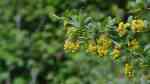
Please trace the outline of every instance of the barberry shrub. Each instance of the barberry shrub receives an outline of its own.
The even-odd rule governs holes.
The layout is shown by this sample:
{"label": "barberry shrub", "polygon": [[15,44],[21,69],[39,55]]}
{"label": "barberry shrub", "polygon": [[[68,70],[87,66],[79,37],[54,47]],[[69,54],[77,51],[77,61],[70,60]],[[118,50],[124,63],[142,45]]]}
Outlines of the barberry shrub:
{"label": "barberry shrub", "polygon": [[[150,18],[150,11],[149,0],[0,0],[0,84],[124,84],[149,84],[148,82],[150,70],[149,68],[150,62],[150,44],[149,46],[150,38],[149,28]],[[62,21],[64,19],[64,27]],[[64,51],[63,48],[63,43],[64,45]]]}
{"label": "barberry shrub", "polygon": [[[144,1],[136,0],[135,4],[136,3],[135,7],[139,7],[139,9],[134,9],[134,7],[126,11],[130,14],[124,14],[124,16],[118,15],[115,16],[105,15],[101,17],[97,17],[93,16],[89,13],[88,14],[81,11],[80,13],[73,13],[69,15],[67,14],[64,18],[63,16],[64,22],[64,29],[66,33],[66,39],[64,43],[64,49],[67,54],[85,53],[86,55],[95,57],[102,60],[109,59],[109,61],[112,61],[116,63],[120,63],[124,73],[123,73],[125,78],[129,79],[133,79],[140,74],[141,77],[144,74],[144,79],[149,80],[150,75],[146,74],[145,73],[150,73],[150,64],[148,61],[150,58],[148,53],[149,53],[150,46],[148,38],[149,40],[150,33],[149,35],[150,29],[150,23],[149,19],[144,16],[143,12],[147,11],[146,10]],[[127,8],[132,6],[128,4]],[[133,3],[129,3],[133,5],[134,1]],[[142,5],[143,6],[138,6],[138,5]],[[101,13],[98,14],[101,15]],[[131,13],[128,12],[133,12]]]}

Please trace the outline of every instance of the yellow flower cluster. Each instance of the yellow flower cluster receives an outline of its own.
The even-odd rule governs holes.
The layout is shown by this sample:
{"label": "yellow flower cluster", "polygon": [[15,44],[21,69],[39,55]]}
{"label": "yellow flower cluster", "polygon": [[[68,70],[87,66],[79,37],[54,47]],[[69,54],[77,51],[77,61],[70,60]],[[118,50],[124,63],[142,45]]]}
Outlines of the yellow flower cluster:
{"label": "yellow flower cluster", "polygon": [[135,50],[133,49],[138,49],[139,47],[139,41],[138,43],[137,39],[134,39],[128,42],[128,46],[129,48]]}
{"label": "yellow flower cluster", "polygon": [[103,47],[108,48],[111,46],[112,41],[108,36],[107,34],[102,34],[102,36],[101,34],[97,40],[97,44]]}
{"label": "yellow flower cluster", "polygon": [[102,35],[101,34],[97,40],[97,43],[93,41],[91,41],[88,43],[87,52],[95,54],[97,53],[99,56],[106,56],[108,54],[108,50],[110,47],[112,42],[110,38],[107,36],[109,35],[103,34]]}
{"label": "yellow flower cluster", "polygon": [[144,30],[144,21],[139,19],[135,20],[134,19],[131,23],[131,27],[132,31],[136,32],[140,32]]}
{"label": "yellow flower cluster", "polygon": [[97,52],[97,46],[95,42],[93,41],[91,41],[88,43],[87,52],[92,53],[93,53],[93,54]]}
{"label": "yellow flower cluster", "polygon": [[117,29],[115,30],[118,32],[119,36],[122,36],[126,34],[127,32],[125,24],[122,22],[121,21],[118,25]]}
{"label": "yellow flower cluster", "polygon": [[125,23],[121,22],[119,23],[117,28],[116,31],[118,32],[119,36],[125,36],[123,35],[127,34],[127,27],[131,26],[131,30],[134,32],[142,32],[144,29],[144,21],[140,19],[135,19],[137,20],[132,20],[131,24],[129,23]]}
{"label": "yellow flower cluster", "polygon": [[114,60],[118,58],[118,56],[119,58],[121,54],[121,50],[120,47],[115,47],[112,52],[112,55]]}
{"label": "yellow flower cluster", "polygon": [[126,76],[130,79],[133,77],[133,68],[131,64],[126,63],[125,65],[124,72]]}
{"label": "yellow flower cluster", "polygon": [[112,40],[107,36],[109,35],[104,34],[100,36],[97,40],[98,48],[97,46],[97,51],[99,56],[106,56],[108,54],[108,50],[110,47],[112,43]]}
{"label": "yellow flower cluster", "polygon": [[96,51],[98,51],[98,55],[101,56],[106,56],[108,52],[108,49],[105,47],[100,46],[99,48],[98,46],[98,50]]}
{"label": "yellow flower cluster", "polygon": [[75,41],[75,42],[68,40],[66,40],[64,44],[64,49],[65,51],[69,51],[73,53],[74,51],[75,53],[78,49],[79,51],[80,45],[79,41]]}

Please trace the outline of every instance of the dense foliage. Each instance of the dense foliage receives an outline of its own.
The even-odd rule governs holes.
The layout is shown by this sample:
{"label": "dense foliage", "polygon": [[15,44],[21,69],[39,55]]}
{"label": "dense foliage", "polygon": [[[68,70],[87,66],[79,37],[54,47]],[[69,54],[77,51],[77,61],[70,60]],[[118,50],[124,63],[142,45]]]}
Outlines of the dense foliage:
{"label": "dense foliage", "polygon": [[150,2],[149,0],[105,0],[1,0],[0,3],[0,84],[107,84],[111,83],[120,84],[148,84],[150,77],[150,32],[150,10],[149,6]]}

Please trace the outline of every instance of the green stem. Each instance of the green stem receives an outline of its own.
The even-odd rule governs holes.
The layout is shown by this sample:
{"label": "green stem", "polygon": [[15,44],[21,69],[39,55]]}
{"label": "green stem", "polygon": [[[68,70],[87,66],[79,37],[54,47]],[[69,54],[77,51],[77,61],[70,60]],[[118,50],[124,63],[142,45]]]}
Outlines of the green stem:
{"label": "green stem", "polygon": [[36,82],[38,74],[39,71],[36,69],[32,69],[31,72],[31,79],[30,84],[38,84]]}

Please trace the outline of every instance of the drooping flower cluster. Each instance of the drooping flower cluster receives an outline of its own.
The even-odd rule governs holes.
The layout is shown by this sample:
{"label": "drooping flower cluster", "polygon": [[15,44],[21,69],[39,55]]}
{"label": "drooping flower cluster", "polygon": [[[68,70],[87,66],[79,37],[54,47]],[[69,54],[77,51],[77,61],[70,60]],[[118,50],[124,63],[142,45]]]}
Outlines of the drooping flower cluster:
{"label": "drooping flower cluster", "polygon": [[121,21],[118,25],[117,29],[115,30],[118,32],[119,36],[124,36],[127,32],[127,30],[125,24],[122,22]]}
{"label": "drooping flower cluster", "polygon": [[68,52],[72,52],[73,53],[79,50],[80,46],[80,45],[79,41],[72,41],[67,39],[64,44],[64,50]]}
{"label": "drooping flower cluster", "polygon": [[102,57],[107,55],[108,53],[109,48],[111,47],[112,43],[111,39],[109,38],[107,34],[103,34],[99,36],[96,40],[97,41],[89,41],[88,44],[87,48],[87,52],[93,54],[97,54],[98,56],[102,56]]}
{"label": "drooping flower cluster", "polygon": [[97,50],[99,56],[106,56],[108,54],[108,50],[111,46],[112,42],[110,38],[109,38],[107,34],[104,34],[100,36],[99,37],[97,40],[98,49]]}
{"label": "drooping flower cluster", "polygon": [[89,53],[96,54],[97,52],[97,46],[95,41],[90,41],[88,42],[87,51]]}
{"label": "drooping flower cluster", "polygon": [[137,39],[134,39],[128,42],[128,47],[133,50],[140,48],[139,47],[139,41],[138,43]]}
{"label": "drooping flower cluster", "polygon": [[121,22],[119,23],[117,28],[116,29],[116,30],[118,33],[120,37],[121,37],[127,34],[128,30],[127,28],[129,28],[134,32],[140,32],[144,31],[144,25],[145,25],[143,20],[139,19],[134,19],[136,20],[132,20],[131,23],[127,22],[128,23]]}
{"label": "drooping flower cluster", "polygon": [[140,19],[135,19],[137,20],[133,20],[131,24],[131,27],[132,31],[137,32],[142,32],[144,29],[144,21]]}
{"label": "drooping flower cluster", "polygon": [[120,57],[121,55],[121,50],[120,46],[115,46],[115,47],[112,52],[112,56],[114,57],[112,57],[114,60]]}

